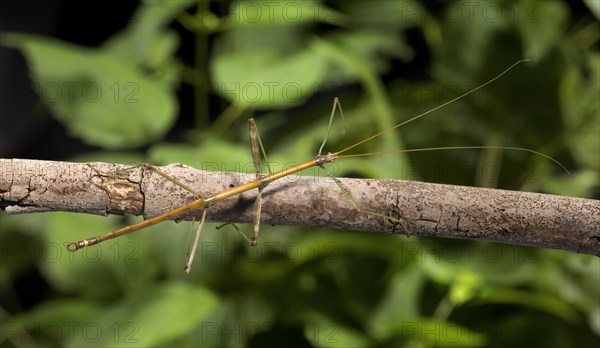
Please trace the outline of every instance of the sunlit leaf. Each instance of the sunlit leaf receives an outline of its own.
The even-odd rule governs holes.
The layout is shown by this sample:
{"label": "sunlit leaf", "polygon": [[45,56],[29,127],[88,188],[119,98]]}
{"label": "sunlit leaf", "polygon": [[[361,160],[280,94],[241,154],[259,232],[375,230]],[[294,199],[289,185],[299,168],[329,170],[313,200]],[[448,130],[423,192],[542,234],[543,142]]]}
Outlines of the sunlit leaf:
{"label": "sunlit leaf", "polygon": [[197,146],[185,144],[158,144],[152,147],[149,154],[151,162],[158,164],[181,163],[203,170],[238,171],[255,171],[252,161],[251,153],[249,145],[239,145],[216,139],[214,139],[209,142]]}
{"label": "sunlit leaf", "polygon": [[517,26],[522,34],[524,42],[525,57],[535,61],[542,59],[564,32],[568,18],[567,9],[563,3],[558,1],[533,1],[526,4],[523,8],[523,18],[517,22]]}
{"label": "sunlit leaf", "polygon": [[441,320],[429,319],[410,319],[397,322],[395,328],[396,338],[400,340],[409,347],[413,346],[426,345],[440,347],[480,347],[485,345],[488,341],[486,335],[476,332],[456,323]]}
{"label": "sunlit leaf", "polygon": [[309,320],[307,325],[304,330],[305,336],[315,347],[363,347],[367,345],[368,340],[364,335],[357,331],[336,322],[324,318],[321,320]]}
{"label": "sunlit leaf", "polygon": [[246,107],[259,108],[267,107],[276,108],[296,104],[306,99],[314,93],[325,72],[328,62],[320,55],[313,51],[308,49],[291,53],[282,52],[274,49],[263,48],[255,51],[240,51],[220,54],[214,58],[212,68],[215,88],[223,97],[228,98],[231,102],[241,104]]}
{"label": "sunlit leaf", "polygon": [[33,339],[37,339],[45,343],[52,343],[57,346],[67,343],[75,337],[80,337],[84,331],[86,327],[93,323],[93,318],[101,313],[102,309],[100,306],[82,299],[59,299],[57,300],[50,300],[43,303],[23,314],[3,321],[0,325],[1,335],[0,342],[7,341],[21,344],[34,345]]}
{"label": "sunlit leaf", "polygon": [[218,300],[212,292],[202,287],[174,281],[136,291],[124,299],[123,303],[107,308],[96,318],[94,322],[98,329],[94,337],[77,337],[68,345],[75,347],[90,345],[109,347],[136,346],[155,346],[166,343],[188,332],[198,325],[215,310]]}
{"label": "sunlit leaf", "polygon": [[321,2],[312,0],[306,0],[297,2],[283,1],[271,1],[261,0],[259,1],[235,1],[232,6],[231,11],[227,19],[227,26],[232,27],[237,26],[241,27],[245,26],[268,25],[292,25],[302,23],[319,21],[333,24],[337,24],[346,20],[343,14],[328,7]]}
{"label": "sunlit leaf", "polygon": [[527,291],[499,287],[495,288],[489,288],[483,289],[479,298],[483,303],[507,303],[518,304],[537,309],[541,311],[546,311],[575,324],[579,318],[579,316],[573,308],[567,305],[559,299],[555,297],[538,293],[534,293]]}
{"label": "sunlit leaf", "polygon": [[177,107],[175,103],[171,82],[167,79],[149,74],[142,69],[138,62],[131,60],[126,62],[107,51],[82,47],[52,39],[23,34],[7,34],[2,37],[5,43],[22,50],[29,61],[34,88],[45,105],[51,110],[53,115],[68,129],[70,133],[88,143],[114,149],[132,147],[147,143],[163,135],[169,128],[173,122]]}
{"label": "sunlit leaf", "polygon": [[600,2],[599,2],[595,0],[582,0],[594,15],[596,18],[600,20]]}

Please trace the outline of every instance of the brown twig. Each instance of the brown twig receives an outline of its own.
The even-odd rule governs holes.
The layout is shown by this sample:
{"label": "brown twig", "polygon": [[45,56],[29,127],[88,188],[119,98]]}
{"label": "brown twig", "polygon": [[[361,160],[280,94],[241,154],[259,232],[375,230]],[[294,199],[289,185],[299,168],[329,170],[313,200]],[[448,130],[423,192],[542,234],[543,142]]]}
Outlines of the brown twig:
{"label": "brown twig", "polygon": [[[340,179],[361,208],[389,216],[394,220],[359,213],[330,178],[317,176],[315,168],[314,175],[286,177],[269,185],[263,192],[262,224],[300,225],[386,233],[405,233],[397,220],[405,221],[411,233],[415,235],[490,241],[543,248],[561,249],[600,256],[600,201],[587,199],[532,193],[397,180]],[[152,217],[178,207],[198,197],[142,167],[118,174],[115,170],[126,166],[101,163],[91,164],[14,159],[0,159],[0,208],[8,214],[54,211],[64,211],[104,215],[127,213]],[[253,171],[246,174],[202,171],[176,164],[159,168],[199,192],[209,194],[242,184],[255,178]],[[252,220],[252,207],[256,189],[214,205],[208,210],[207,221],[214,221],[247,223]]]}

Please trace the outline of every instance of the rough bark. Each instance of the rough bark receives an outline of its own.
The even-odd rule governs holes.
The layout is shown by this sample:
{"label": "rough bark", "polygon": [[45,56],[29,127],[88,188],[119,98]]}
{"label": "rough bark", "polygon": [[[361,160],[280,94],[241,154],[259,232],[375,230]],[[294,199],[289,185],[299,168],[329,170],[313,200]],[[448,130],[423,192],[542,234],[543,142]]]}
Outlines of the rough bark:
{"label": "rough bark", "polygon": [[[331,178],[309,175],[287,177],[266,187],[263,192],[262,224],[323,226],[341,229],[395,234],[405,232],[400,221],[415,235],[490,241],[543,248],[563,249],[600,256],[600,201],[543,194],[437,184],[400,180],[340,179],[361,208],[384,215],[391,219],[358,212]],[[8,214],[14,214],[51,211],[64,211],[103,215],[129,213],[150,218],[199,198],[144,167],[115,174],[116,169],[126,166],[97,163],[89,164],[15,159],[0,159],[0,208]],[[173,163],[160,169],[205,195],[224,190],[254,179],[254,174],[203,171]],[[246,223],[251,221],[253,203],[257,189],[213,205],[208,211],[207,220],[214,221]],[[197,211],[181,218],[186,219],[200,215]]]}

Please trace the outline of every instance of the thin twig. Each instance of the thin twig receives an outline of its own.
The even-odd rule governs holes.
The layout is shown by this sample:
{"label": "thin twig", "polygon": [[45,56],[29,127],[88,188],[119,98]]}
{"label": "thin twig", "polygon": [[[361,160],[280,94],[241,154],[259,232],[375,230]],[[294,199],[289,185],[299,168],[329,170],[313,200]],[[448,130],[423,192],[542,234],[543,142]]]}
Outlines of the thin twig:
{"label": "thin twig", "polygon": [[[341,191],[329,178],[316,175],[318,168],[301,176],[291,176],[272,183],[263,192],[262,223],[277,225],[300,225],[396,234],[404,232],[397,220],[404,220],[413,235],[492,241],[511,244],[568,250],[600,256],[600,201],[587,199],[532,193],[397,180],[340,179],[362,209],[379,212],[396,220],[389,220],[358,213]],[[59,162],[13,159],[0,159],[0,208],[8,214],[54,211],[65,211],[103,215],[127,213],[149,217],[155,216],[194,200],[196,196],[165,180],[159,175],[142,167],[125,173],[107,174],[121,167],[104,163],[94,163],[93,168],[84,163]],[[246,174],[202,171],[175,164],[159,168],[204,194],[214,193],[253,180],[255,175],[253,170]],[[208,210],[207,221],[251,223],[256,189],[214,205]],[[194,214],[197,220],[201,214],[201,210]],[[191,219],[192,215],[181,218]]]}

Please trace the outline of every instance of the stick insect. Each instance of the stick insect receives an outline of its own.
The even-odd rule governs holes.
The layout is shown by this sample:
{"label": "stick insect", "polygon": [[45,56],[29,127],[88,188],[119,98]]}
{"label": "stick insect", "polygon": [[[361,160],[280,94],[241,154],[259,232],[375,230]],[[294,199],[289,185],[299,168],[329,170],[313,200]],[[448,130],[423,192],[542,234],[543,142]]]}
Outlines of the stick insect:
{"label": "stick insect", "polygon": [[[269,174],[261,174],[260,151],[266,158],[264,149],[258,135],[254,119],[250,119],[250,128],[253,162],[257,172],[254,180],[231,188],[202,197],[192,189],[150,165],[142,165],[157,173],[187,190],[201,197],[200,198],[185,205],[144,221],[124,227],[108,233],[76,242],[67,243],[67,251],[72,252],[114,238],[140,230],[164,221],[173,219],[181,215],[197,209],[203,209],[193,246],[185,268],[186,274],[190,271],[196,248],[206,216],[207,209],[213,205],[228,198],[256,188],[258,192],[254,207],[253,218],[253,233],[250,241],[250,245],[256,245],[260,221],[263,189],[272,182],[309,168],[317,166],[324,169],[324,164],[343,158],[360,157],[389,153],[460,149],[490,149],[490,148],[525,151],[547,158],[557,164],[568,172],[562,164],[553,158],[537,151],[518,147],[490,146],[458,146],[411,149],[369,153],[344,154],[350,150],[391,131],[425,116],[485,87],[501,77],[514,67],[528,60],[519,60],[485,83],[466,92],[434,108],[399,123],[392,127],[370,136],[338,151],[322,154],[333,119],[338,108],[343,118],[343,113],[338,99],[335,98],[325,138],[316,157],[307,161],[273,173],[269,167]],[[406,234],[410,236],[410,231],[403,220],[390,217],[381,213],[362,209],[338,180],[332,176],[332,178],[338,185],[357,211],[384,219],[400,224]]]}

